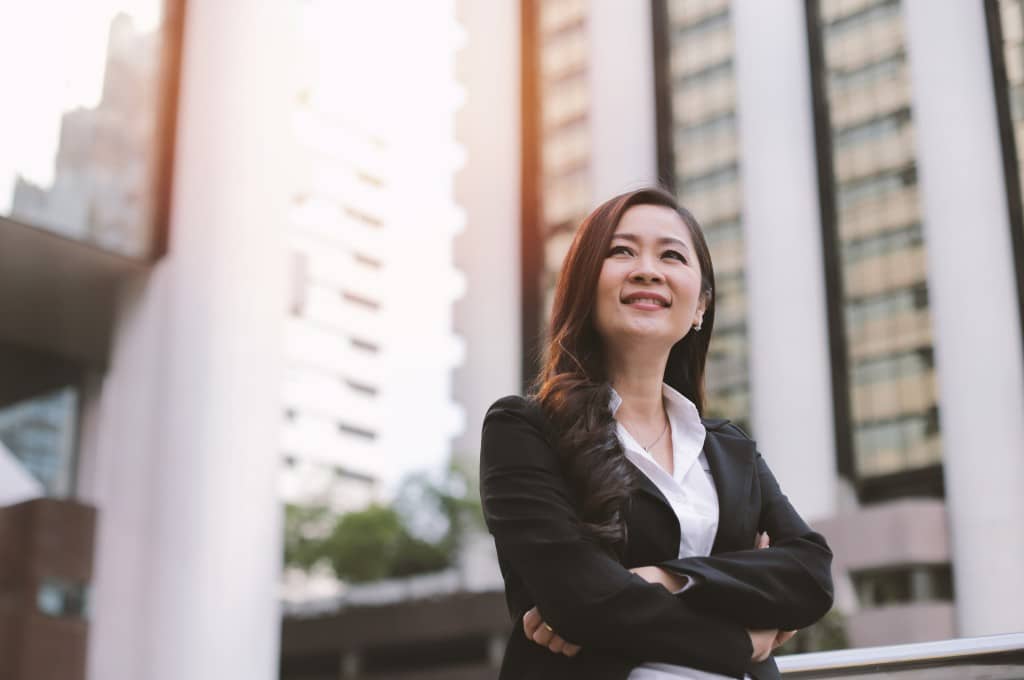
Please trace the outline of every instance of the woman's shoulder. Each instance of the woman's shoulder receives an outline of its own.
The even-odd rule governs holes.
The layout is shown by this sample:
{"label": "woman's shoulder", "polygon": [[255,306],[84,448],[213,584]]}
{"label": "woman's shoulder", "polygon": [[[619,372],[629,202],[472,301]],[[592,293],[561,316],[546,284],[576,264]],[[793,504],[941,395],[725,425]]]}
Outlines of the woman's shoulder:
{"label": "woman's shoulder", "polygon": [[731,435],[735,437],[752,441],[752,437],[746,432],[736,423],[722,418],[721,425],[716,428],[720,432]]}
{"label": "woman's shoulder", "polygon": [[501,451],[512,450],[516,456],[524,456],[531,452],[542,453],[545,458],[551,455],[550,433],[545,415],[538,401],[530,396],[508,395],[496,400],[488,409],[483,420],[481,458],[499,455]]}
{"label": "woman's shoulder", "polygon": [[484,420],[485,427],[489,421],[504,420],[510,418],[521,421],[536,427],[539,431],[543,431],[545,426],[545,418],[539,402],[534,397],[511,394],[499,398],[493,402],[486,412]]}

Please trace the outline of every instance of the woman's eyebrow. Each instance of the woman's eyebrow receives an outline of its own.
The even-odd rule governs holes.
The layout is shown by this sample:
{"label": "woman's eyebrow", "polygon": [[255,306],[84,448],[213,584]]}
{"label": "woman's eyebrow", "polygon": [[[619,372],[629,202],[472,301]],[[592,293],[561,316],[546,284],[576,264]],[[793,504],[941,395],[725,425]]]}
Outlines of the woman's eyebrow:
{"label": "woman's eyebrow", "polygon": [[[685,242],[675,237],[661,237],[657,239],[657,243],[660,245],[671,243],[679,246],[688,251],[689,249]],[[615,233],[612,238],[621,238],[638,244],[641,240],[636,235],[629,233]]]}

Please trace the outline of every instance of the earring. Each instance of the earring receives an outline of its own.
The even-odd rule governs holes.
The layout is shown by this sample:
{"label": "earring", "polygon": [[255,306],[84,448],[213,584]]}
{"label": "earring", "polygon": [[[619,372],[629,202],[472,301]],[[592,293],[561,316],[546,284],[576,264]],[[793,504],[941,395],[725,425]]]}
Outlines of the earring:
{"label": "earring", "polygon": [[702,322],[698,322],[698,324],[694,326],[693,327],[694,330],[698,332],[700,331],[702,326]]}

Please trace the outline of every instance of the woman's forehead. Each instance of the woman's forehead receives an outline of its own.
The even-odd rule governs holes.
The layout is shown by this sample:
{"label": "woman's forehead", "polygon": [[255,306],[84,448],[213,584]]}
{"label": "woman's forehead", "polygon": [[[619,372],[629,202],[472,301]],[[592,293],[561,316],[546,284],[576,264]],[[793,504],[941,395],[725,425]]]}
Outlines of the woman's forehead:
{"label": "woman's forehead", "polygon": [[663,236],[683,239],[686,243],[690,243],[689,229],[678,212],[666,206],[641,204],[630,207],[623,215],[615,229],[614,234],[618,235],[626,233],[638,236],[659,238]]}

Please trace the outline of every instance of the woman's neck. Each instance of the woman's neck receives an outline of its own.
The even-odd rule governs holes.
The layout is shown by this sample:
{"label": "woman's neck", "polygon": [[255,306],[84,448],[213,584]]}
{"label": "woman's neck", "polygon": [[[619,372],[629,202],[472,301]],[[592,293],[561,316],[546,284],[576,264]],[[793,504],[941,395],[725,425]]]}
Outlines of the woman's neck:
{"label": "woman's neck", "polygon": [[664,423],[664,412],[662,387],[667,356],[659,357],[640,352],[626,353],[613,353],[609,356],[608,367],[609,382],[623,401],[615,417],[624,417],[633,423],[650,425]]}

